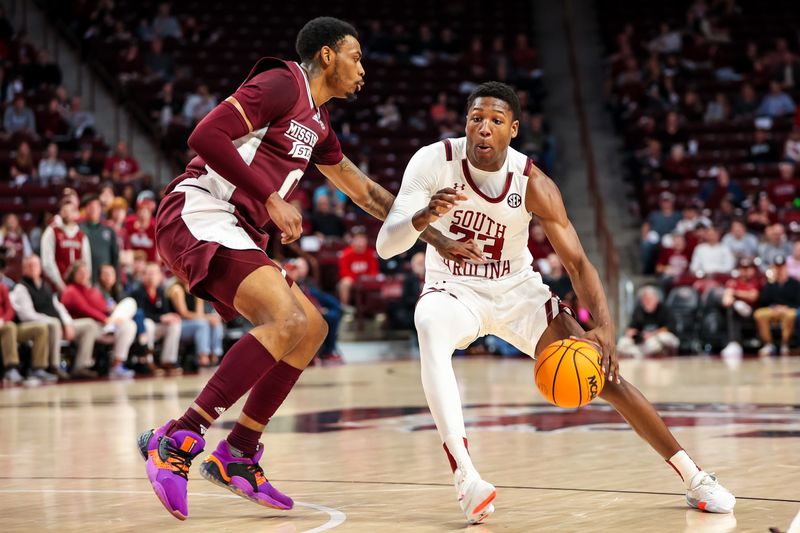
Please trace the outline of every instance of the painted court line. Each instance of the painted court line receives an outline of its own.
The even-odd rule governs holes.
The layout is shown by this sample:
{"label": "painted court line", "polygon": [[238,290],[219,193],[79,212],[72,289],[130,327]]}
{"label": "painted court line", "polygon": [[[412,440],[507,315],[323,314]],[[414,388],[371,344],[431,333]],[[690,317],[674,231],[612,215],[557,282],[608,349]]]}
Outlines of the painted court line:
{"label": "painted court line", "polygon": [[[152,491],[115,490],[113,489],[106,490],[96,489],[0,489],[0,494],[5,493],[24,493],[73,494],[77,493],[84,494],[104,494],[151,495]],[[329,515],[328,521],[320,526],[311,529],[305,530],[301,533],[319,533],[333,529],[345,522],[346,514],[336,509],[317,504],[305,502],[295,501],[295,505],[318,511]],[[200,496],[224,498],[238,499],[241,497],[234,495],[197,492],[189,492],[189,496]]]}

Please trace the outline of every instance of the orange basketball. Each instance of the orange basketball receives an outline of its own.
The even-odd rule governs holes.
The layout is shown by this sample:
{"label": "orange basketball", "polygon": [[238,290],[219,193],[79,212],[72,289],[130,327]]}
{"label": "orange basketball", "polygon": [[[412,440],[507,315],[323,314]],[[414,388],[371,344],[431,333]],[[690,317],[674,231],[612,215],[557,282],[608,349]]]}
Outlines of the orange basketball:
{"label": "orange basketball", "polygon": [[537,387],[547,401],[560,407],[571,408],[579,407],[587,404],[597,397],[603,389],[605,379],[602,370],[600,354],[594,345],[580,340],[565,339],[554,342],[545,348],[536,360],[534,372],[534,376]]}

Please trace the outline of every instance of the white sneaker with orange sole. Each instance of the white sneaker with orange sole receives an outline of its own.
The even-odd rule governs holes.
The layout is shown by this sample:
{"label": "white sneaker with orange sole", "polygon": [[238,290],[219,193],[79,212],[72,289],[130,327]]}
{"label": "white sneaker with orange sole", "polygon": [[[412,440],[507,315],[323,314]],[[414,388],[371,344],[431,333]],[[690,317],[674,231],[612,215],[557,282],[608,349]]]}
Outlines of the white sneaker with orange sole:
{"label": "white sneaker with orange sole", "polygon": [[493,485],[481,479],[479,475],[475,472],[465,474],[458,468],[454,475],[454,482],[458,497],[458,500],[462,510],[465,514],[467,521],[471,524],[481,523],[494,512],[494,507],[492,503],[496,496],[496,490]]}
{"label": "white sneaker with orange sole", "polygon": [[716,513],[728,513],[732,512],[735,506],[736,500],[732,493],[720,484],[715,475],[700,470],[694,477],[691,482],[691,488],[687,491],[686,496],[687,504],[691,507],[697,508],[707,512]]}

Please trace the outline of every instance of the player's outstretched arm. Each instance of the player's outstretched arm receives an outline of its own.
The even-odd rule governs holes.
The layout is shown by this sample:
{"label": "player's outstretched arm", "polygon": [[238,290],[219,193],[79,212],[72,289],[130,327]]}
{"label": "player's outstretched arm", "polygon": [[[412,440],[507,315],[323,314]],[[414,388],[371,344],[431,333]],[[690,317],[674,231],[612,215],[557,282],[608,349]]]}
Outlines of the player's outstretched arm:
{"label": "player's outstretched arm", "polygon": [[[386,221],[395,202],[395,197],[387,190],[364,174],[346,155],[338,165],[317,165],[318,169],[339,189],[343,192],[365,211],[380,220]],[[473,243],[462,243],[448,238],[434,228],[426,227],[423,232],[415,231],[406,235],[410,242],[396,242],[396,250],[386,250],[390,255],[385,256],[379,247],[378,252],[381,257],[392,257],[410,248],[414,243],[419,238],[435,247],[440,255],[446,259],[461,262],[465,258],[478,261],[483,259],[477,246]],[[422,208],[427,205],[429,198],[423,198]]]}
{"label": "player's outstretched arm", "polygon": [[579,299],[587,306],[598,327],[587,332],[585,338],[598,344],[601,349],[607,379],[619,381],[617,356],[615,342],[615,329],[611,319],[606,299],[598,273],[587,257],[576,232],[568,217],[559,189],[551,179],[534,166],[530,173],[526,194],[526,209],[539,217],[544,230],[554,249],[569,275]]}

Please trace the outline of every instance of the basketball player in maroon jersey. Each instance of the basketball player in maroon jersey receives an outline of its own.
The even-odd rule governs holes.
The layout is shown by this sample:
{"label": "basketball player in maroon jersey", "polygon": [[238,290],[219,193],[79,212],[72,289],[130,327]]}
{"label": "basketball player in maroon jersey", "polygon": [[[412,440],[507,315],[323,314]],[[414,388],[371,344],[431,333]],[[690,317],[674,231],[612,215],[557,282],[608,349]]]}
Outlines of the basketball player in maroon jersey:
{"label": "basketball player in maroon jersey", "polygon": [[[187,482],[190,463],[205,447],[203,435],[216,418],[252,388],[241,415],[230,434],[202,464],[201,473],[207,479],[259,504],[280,509],[290,509],[294,502],[269,484],[259,463],[263,450],[260,435],[324,340],[328,327],[316,308],[264,252],[267,236],[261,228],[271,221],[280,229],[283,244],[297,240],[302,233],[301,214],[285,200],[296,186],[310,162],[365,211],[384,220],[395,198],[365,175],[342,152],[324,104],[332,98],[354,98],[364,85],[362,54],[355,29],[344,21],[322,16],[307,23],[298,34],[296,45],[302,64],[267,57],[259,60],[238,90],[202,120],[189,138],[189,144],[198,154],[167,188],[157,215],[156,241],[160,256],[177,276],[187,281],[192,293],[211,302],[225,321],[241,314],[256,326],[230,349],[219,368],[189,409],[179,419],[167,421],[162,427],[142,432],[138,442],[153,489],[167,510],[181,521],[188,516]],[[481,259],[475,246],[446,239],[433,229],[422,236],[449,260]]]}

